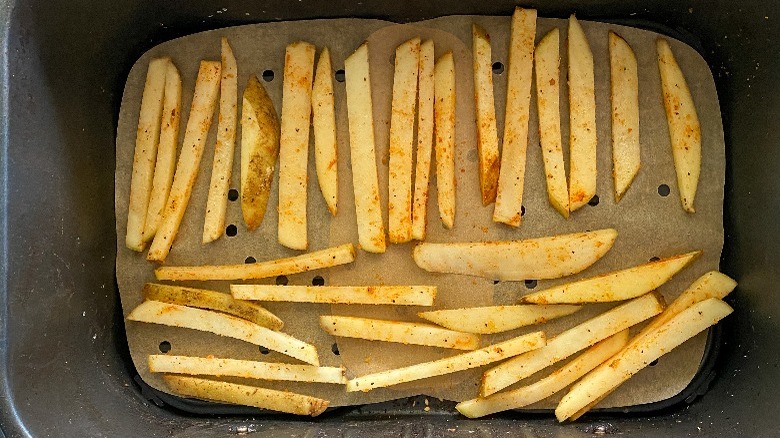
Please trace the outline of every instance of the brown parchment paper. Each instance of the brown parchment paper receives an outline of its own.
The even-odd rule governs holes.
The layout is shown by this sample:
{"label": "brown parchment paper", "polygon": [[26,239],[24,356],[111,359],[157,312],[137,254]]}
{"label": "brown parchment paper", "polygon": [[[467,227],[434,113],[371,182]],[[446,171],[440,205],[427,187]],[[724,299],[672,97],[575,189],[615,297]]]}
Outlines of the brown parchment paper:
{"label": "brown parchment paper", "polygon": [[[342,69],[344,59],[364,40],[369,41],[377,157],[383,207],[387,200],[387,156],[394,48],[413,36],[434,40],[437,58],[450,49],[455,56],[457,85],[456,144],[457,207],[455,227],[448,232],[441,225],[436,204],[435,173],[432,173],[426,240],[435,242],[526,238],[611,227],[620,233],[615,245],[605,257],[583,273],[560,280],[539,281],[534,290],[696,249],[704,250],[703,256],[659,289],[669,302],[691,282],[708,270],[717,269],[723,242],[722,213],[725,160],[721,118],[714,82],[705,61],[692,48],[671,39],[670,44],[690,86],[702,127],[702,171],[693,215],[686,214],[680,207],[655,55],[655,33],[603,23],[581,22],[594,54],[596,84],[598,151],[598,206],[585,206],[566,221],[548,205],[540,150],[534,87],[532,92],[523,222],[518,229],[491,222],[492,206],[482,207],[479,200],[471,60],[471,23],[481,24],[491,36],[494,61],[507,62],[510,17],[453,16],[407,25],[397,25],[376,20],[342,19],[248,25],[196,34],[159,45],[140,58],[130,72],[123,97],[117,137],[116,198],[117,226],[117,276],[125,316],[141,301],[140,292],[143,283],[154,280],[152,265],[124,246],[128,195],[138,111],[148,60],[155,56],[171,56],[183,75],[183,135],[199,59],[219,59],[219,37],[228,36],[238,61],[240,93],[249,75],[272,69],[277,77],[264,84],[280,112],[284,46],[299,39],[330,48],[334,70]],[[522,282],[493,283],[490,279],[426,273],[415,266],[410,256],[413,244],[389,245],[386,254],[376,255],[359,251],[355,264],[289,277],[290,284],[309,284],[317,274],[333,285],[404,284],[434,284],[439,287],[435,308],[514,303],[533,286]],[[330,351],[337,340],[319,330],[318,315],[328,313],[415,321],[418,308],[270,303],[266,306],[286,321],[284,331],[316,345],[323,365],[345,365],[349,377],[452,355],[454,351],[341,338],[338,342],[339,356]],[[236,224],[239,235],[202,246],[200,242],[215,133],[212,127],[193,196],[167,264],[241,263],[248,255],[261,261],[298,254],[279,245],[276,240],[277,175],[264,222],[257,231],[246,233],[238,202],[229,202],[226,224]],[[615,30],[633,47],[639,62],[641,170],[619,205],[612,195],[609,78],[607,30]],[[344,83],[334,82],[339,144],[339,214],[331,219],[317,185],[311,152],[309,168],[308,209],[310,251],[357,240],[349,151]],[[238,341],[183,329],[126,322],[130,353],[141,377],[153,387],[167,391],[159,376],[147,372],[146,359],[164,339],[172,343],[171,353],[288,362],[295,360],[274,352],[264,355],[254,346]],[[458,401],[475,397],[483,368],[363,393],[346,393],[340,386],[247,381],[243,383],[310,394],[330,399],[333,406],[369,403],[420,394]],[[627,406],[662,400],[679,393],[695,375],[704,351],[706,334],[702,334],[662,358],[656,366],[645,369],[602,402],[601,406]],[[613,306],[604,304],[588,306],[578,313],[544,325],[483,337],[482,345],[543,329],[550,337]],[[566,81],[566,20],[540,18],[537,23],[537,40],[553,27],[561,28],[561,116],[564,145],[568,145],[568,107]],[[503,133],[506,73],[493,75],[499,136]],[[182,284],[228,291],[227,281]],[[553,407],[562,394],[529,408]],[[658,185],[667,183],[672,191],[666,198],[658,195]],[[238,187],[238,154],[234,166],[233,187]],[[533,376],[520,384],[530,383],[541,376]]]}

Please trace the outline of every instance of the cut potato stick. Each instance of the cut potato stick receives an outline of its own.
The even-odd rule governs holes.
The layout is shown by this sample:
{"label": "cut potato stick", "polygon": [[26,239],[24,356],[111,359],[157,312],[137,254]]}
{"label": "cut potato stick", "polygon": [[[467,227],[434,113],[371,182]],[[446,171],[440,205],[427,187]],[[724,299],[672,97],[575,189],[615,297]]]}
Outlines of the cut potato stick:
{"label": "cut potato stick", "polygon": [[535,352],[530,352],[514,358],[486,371],[483,376],[480,397],[486,397],[499,391],[545,368],[628,328],[660,313],[663,309],[662,300],[658,294],[650,293],[618,306],[612,309],[561,333],[549,341],[546,346]]}
{"label": "cut potato stick", "polygon": [[162,220],[147,255],[147,260],[152,261],[163,262],[170,251],[187,208],[194,185],[197,178],[206,141],[213,117],[219,92],[221,69],[221,62],[211,61],[201,61],[183,142],[170,192],[165,207]]}
{"label": "cut potato stick", "polygon": [[492,64],[490,37],[483,28],[474,24],[472,30],[474,85],[477,132],[477,147],[479,166],[479,178],[482,203],[485,206],[495,201],[499,175],[499,159],[498,138],[496,122]]}
{"label": "cut potato stick", "polygon": [[564,389],[611,357],[627,344],[630,332],[626,329],[596,344],[565,365],[544,378],[530,385],[518,388],[507,392],[495,394],[489,397],[473,399],[459,403],[456,408],[459,412],[469,418],[476,418],[511,409],[515,409],[526,406],[545,399]]}
{"label": "cut potato stick", "polygon": [[337,215],[338,194],[338,147],[336,135],[336,126],[330,51],[324,47],[317,63],[312,92],[312,125],[314,138],[315,162],[319,186],[324,199],[332,216]]}
{"label": "cut potato stick", "polygon": [[571,304],[618,301],[630,299],[647,293],[664,284],[680,271],[701,255],[701,250],[675,256],[582,280],[557,286],[527,295],[521,298],[521,302],[539,304]]}
{"label": "cut potato stick", "polygon": [[158,280],[179,281],[234,280],[252,280],[293,274],[336,266],[353,262],[355,258],[355,250],[352,244],[346,244],[293,257],[250,264],[223,265],[181,266],[168,266],[160,267],[155,270],[155,275]]}
{"label": "cut potato stick", "polygon": [[207,375],[225,377],[225,376],[264,380],[281,381],[291,381],[317,383],[346,384],[346,379],[344,375],[344,369],[336,367],[319,367],[308,365],[263,362],[209,357],[174,356],[168,355],[150,355],[148,359],[149,370],[154,373],[166,373],[192,375]]}
{"label": "cut potato stick", "polygon": [[174,175],[178,145],[181,110],[182,83],[179,72],[173,63],[169,61],[165,78],[165,88],[158,148],[153,181],[144,228],[143,239],[148,242],[152,240],[159,226],[170,190]]}
{"label": "cut potato stick", "polygon": [[447,52],[435,63],[434,72],[434,91],[435,101],[434,105],[435,157],[438,207],[441,220],[446,229],[451,229],[454,225],[456,205],[455,148],[455,109],[456,103],[455,76],[453,56],[451,52]]}
{"label": "cut potato stick", "polygon": [[355,378],[347,382],[347,392],[361,391],[365,392],[378,388],[386,387],[408,382],[456,372],[479,367],[520,354],[543,347],[545,343],[544,332],[534,332],[480,349],[433,361],[421,363],[401,368],[388,370]]}
{"label": "cut potato stick", "polygon": [[365,42],[351,55],[345,60],[346,94],[350,142],[352,175],[359,243],[363,250],[374,253],[384,253],[386,248],[384,224],[382,218],[375,149],[374,129],[368,46]]}
{"label": "cut potato stick", "polygon": [[569,142],[570,150],[569,187],[569,208],[571,213],[587,204],[596,193],[597,179],[597,147],[595,85],[593,56],[586,37],[581,26],[575,16],[571,15],[568,22],[568,77],[570,128]]}
{"label": "cut potato stick", "polygon": [[414,188],[412,212],[412,239],[424,240],[426,235],[427,217],[427,208],[432,155],[433,151],[434,117],[434,44],[433,40],[427,40],[421,44],[420,48],[418,88],[417,151],[415,169]]}
{"label": "cut potato stick", "polygon": [[229,294],[214,291],[176,286],[146,283],[142,291],[142,295],[145,300],[149,300],[222,312],[231,315],[250,321],[261,326],[280,331],[284,324],[278,317],[259,305],[254,303],[235,299]]}
{"label": "cut potato stick", "polygon": [[211,333],[244,341],[273,350],[315,366],[319,366],[319,362],[316,348],[312,345],[285,334],[233,316],[213,311],[155,301],[145,301],[137,307],[127,316],[127,320],[185,328]]}
{"label": "cut potato stick", "polygon": [[734,310],[716,297],[695,304],[684,310],[664,324],[649,332],[637,342],[633,342],[610,359],[582,378],[562,399],[555,411],[558,420],[563,421],[575,414],[605,393],[613,390],[652,362],[719,321]]}
{"label": "cut potato stick", "polygon": [[543,37],[536,47],[534,56],[536,77],[538,119],[540,138],[547,188],[548,199],[551,205],[566,219],[569,215],[569,197],[564,164],[560,118],[560,76],[559,31],[557,27]]}
{"label": "cut potato stick", "polygon": [[566,305],[512,305],[508,306],[494,306],[418,312],[417,316],[444,327],[469,333],[490,334],[502,332],[530,325],[541,324],[553,319],[568,315],[580,310],[582,306]]}
{"label": "cut potato stick", "polygon": [[517,227],[521,222],[521,215],[528,137],[534,44],[536,32],[536,10],[517,7],[512,17],[510,39],[504,130],[497,195],[493,216],[493,221]]}
{"label": "cut potato stick", "polygon": [[667,41],[663,39],[658,39],[657,44],[658,60],[664,104],[666,112],[670,138],[677,177],[678,187],[683,208],[686,212],[695,213],[694,202],[699,179],[701,164],[701,129],[696,109],[688,85]]}
{"label": "cut potato stick", "polygon": [[160,131],[167,69],[170,62],[170,58],[154,58],[149,63],[139,115],[139,120],[136,135],[136,142],[130,186],[127,226],[126,245],[129,249],[140,252],[145,248],[144,232],[149,200],[152,189]]}
{"label": "cut potato stick", "polygon": [[305,395],[288,392],[199,378],[180,376],[164,375],[163,379],[173,392],[180,395],[207,400],[257,407],[257,408],[299,415],[317,416],[327,409],[329,401]]}
{"label": "cut potato stick", "polygon": [[392,103],[389,140],[388,203],[388,238],[391,243],[401,243],[411,241],[412,182],[414,129],[420,50],[420,38],[413,38],[397,47],[395,54],[395,66],[393,82]]}
{"label": "cut potato stick", "polygon": [[612,112],[611,117],[614,194],[616,202],[620,200],[631,184],[640,168],[638,69],[636,57],[632,49],[625,40],[613,32],[609,32],[610,75]]}
{"label": "cut potato stick", "polygon": [[231,292],[235,299],[277,302],[296,302],[342,304],[348,304],[432,306],[437,290],[436,286],[286,286],[264,285],[231,285]]}
{"label": "cut potato stick", "polygon": [[307,201],[309,130],[312,107],[311,99],[315,50],[314,45],[304,42],[294,42],[287,46],[285,59],[279,158],[280,169],[279,173],[278,240],[280,244],[292,249],[303,250],[308,248],[307,227]]}
{"label": "cut potato stick", "polygon": [[475,350],[479,345],[479,336],[473,334],[444,329],[434,325],[397,321],[390,321],[355,317],[322,315],[320,319],[320,324],[323,330],[333,336],[388,342],[463,350]]}
{"label": "cut potato stick", "polygon": [[529,279],[552,279],[574,274],[590,266],[606,254],[612,246],[617,236],[617,232],[613,228],[594,231],[523,240],[507,241],[448,243],[421,243],[414,248],[413,257],[416,264],[425,271],[477,276],[498,280],[519,281]]}

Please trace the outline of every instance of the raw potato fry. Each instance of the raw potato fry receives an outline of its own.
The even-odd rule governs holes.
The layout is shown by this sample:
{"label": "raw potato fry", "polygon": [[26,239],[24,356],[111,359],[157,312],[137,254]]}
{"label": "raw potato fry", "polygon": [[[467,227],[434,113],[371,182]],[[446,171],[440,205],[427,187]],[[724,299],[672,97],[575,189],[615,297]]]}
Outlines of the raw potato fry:
{"label": "raw potato fry", "polygon": [[683,208],[686,212],[695,213],[694,200],[696,193],[699,179],[701,164],[701,130],[699,120],[689,87],[667,41],[663,39],[657,39],[658,60],[661,82],[670,138],[677,177],[678,187]]}
{"label": "raw potato fry", "polygon": [[388,238],[391,243],[403,243],[411,240],[412,192],[412,182],[414,129],[420,50],[420,38],[414,38],[396,47],[395,60],[389,142],[388,201]]}
{"label": "raw potato fry", "polygon": [[163,262],[169,253],[188,205],[192,190],[197,177],[208,133],[211,125],[219,91],[221,68],[220,63],[215,61],[201,61],[183,142],[170,192],[166,204],[162,220],[147,255],[147,260],[152,261]]}
{"label": "raw potato fry", "polygon": [[315,50],[314,45],[304,42],[295,42],[287,46],[285,59],[279,158],[280,170],[279,174],[278,239],[280,244],[292,249],[303,250],[308,248],[307,227],[307,199],[309,132],[312,104],[311,100]]}
{"label": "raw potato fry", "polygon": [[626,329],[658,314],[663,310],[662,300],[658,294],[650,293],[613,308],[560,334],[548,341],[546,346],[534,352],[530,352],[514,358],[486,371],[483,376],[480,397],[487,397],[541,370]]}
{"label": "raw potato fry", "polygon": [[231,295],[220,292],[176,286],[147,283],[144,287],[142,293],[144,299],[149,300],[216,311],[224,313],[244,319],[264,327],[274,330],[281,330],[283,326],[282,320],[258,304],[234,299]]}
{"label": "raw potato fry", "polygon": [[237,82],[237,63],[227,38],[223,37],[221,41],[221,76],[218,127],[205,215],[202,242],[204,244],[217,240],[224,233],[225,216],[232,173],[236,136],[238,87]]}
{"label": "raw potato fry", "polygon": [[719,321],[734,310],[718,298],[711,298],[693,305],[659,327],[648,333],[637,342],[633,342],[610,359],[582,378],[562,399],[555,411],[558,420],[563,421],[575,414],[605,393],[613,390],[652,362]]}
{"label": "raw potato fry", "polygon": [[346,386],[347,392],[361,391],[365,392],[378,388],[386,387],[408,382],[456,372],[479,367],[520,354],[543,347],[545,343],[544,332],[535,332],[521,336],[477,350],[429,362],[420,363],[406,367],[384,371],[359,377],[348,381]]}
{"label": "raw potato fry", "polygon": [[315,366],[319,366],[319,362],[316,348],[312,345],[304,342],[284,333],[274,331],[251,322],[226,314],[184,306],[154,301],[145,301],[137,307],[127,316],[127,320],[192,329],[241,340],[276,351]]}
{"label": "raw potato fry", "polygon": [[143,93],[136,136],[136,145],[134,155],[129,200],[126,241],[126,245],[129,249],[140,252],[145,248],[144,234],[146,216],[152,187],[160,132],[167,69],[170,62],[170,58],[155,58],[150,61]]}
{"label": "raw potato fry", "polygon": [[359,246],[365,251],[375,253],[384,253],[386,248],[384,224],[382,219],[375,150],[373,111],[369,65],[368,45],[364,43],[351,55],[345,61],[346,94],[350,141],[352,177],[358,230]]}
{"label": "raw potato fry", "polygon": [[492,220],[516,227],[521,223],[521,215],[528,137],[534,44],[536,32],[536,10],[517,7],[512,17],[509,55],[503,142],[501,156],[501,162],[496,201]]}
{"label": "raw potato fry", "polygon": [[248,230],[254,230],[262,224],[267,206],[277,159],[279,154],[280,127],[278,117],[274,105],[262,84],[254,74],[249,79],[243,95],[242,103],[241,134],[241,205],[243,218]]}
{"label": "raw potato fry", "polygon": [[479,174],[480,188],[483,207],[495,201],[499,175],[499,155],[495,108],[490,38],[483,28],[474,24],[472,30],[474,85],[477,132],[477,146],[479,162]]}
{"label": "raw potato fry", "polygon": [[507,241],[448,243],[421,243],[414,248],[413,257],[416,264],[425,271],[478,276],[495,280],[519,281],[529,279],[549,279],[558,278],[580,272],[594,263],[606,254],[612,246],[617,236],[617,232],[613,228],[594,231],[523,240]]}
{"label": "raw potato fry", "polygon": [[620,200],[633,181],[640,168],[638,70],[636,57],[633,51],[626,41],[615,33],[609,32],[610,74],[612,115],[611,115],[613,172],[614,186],[614,194],[616,202]]}
{"label": "raw potato fry", "polygon": [[337,213],[338,195],[338,157],[336,133],[335,108],[333,90],[331,60],[329,49],[324,47],[317,63],[312,92],[312,125],[314,138],[315,160],[318,181],[321,192],[330,212],[334,217]]}
{"label": "raw potato fry", "polygon": [[352,244],[343,245],[288,258],[250,264],[224,265],[182,266],[166,266],[155,269],[155,275],[158,280],[177,281],[237,280],[252,280],[293,274],[336,266],[353,262],[355,258],[355,250]]}
{"label": "raw potato fry", "polygon": [[459,412],[469,418],[476,418],[511,409],[523,407],[545,399],[562,390],[611,357],[627,344],[630,332],[626,329],[606,339],[591,347],[579,356],[546,377],[530,385],[522,387],[506,392],[496,394],[486,398],[478,398],[459,403],[456,408]]}
{"label": "raw potato fry", "polygon": [[569,196],[564,165],[560,119],[560,77],[559,30],[555,28],[543,37],[536,47],[534,56],[536,77],[538,119],[540,138],[547,188],[548,199],[551,205],[565,218],[569,218]]}
{"label": "raw potato fry", "polygon": [[456,103],[455,76],[453,56],[451,52],[447,52],[435,63],[434,72],[434,91],[435,101],[434,105],[435,155],[438,207],[441,220],[446,229],[451,229],[454,225],[456,205],[455,148],[455,109]]}
{"label": "raw potato fry", "polygon": [[412,239],[419,240],[424,240],[426,235],[427,217],[427,206],[429,191],[429,184],[433,149],[434,117],[434,44],[433,40],[427,40],[420,45],[418,89],[417,149],[415,171],[412,213]]}
{"label": "raw potato fry", "polygon": [[159,226],[170,190],[174,175],[178,145],[181,110],[181,103],[182,85],[179,71],[173,63],[169,61],[165,77],[165,88],[162,112],[162,116],[156,162],[153,181],[144,228],[143,239],[148,242],[152,240]]}
{"label": "raw potato fry", "polygon": [[434,286],[286,286],[264,285],[241,285],[233,284],[230,289],[235,299],[277,302],[305,302],[309,303],[391,305],[432,306],[438,289]]}
{"label": "raw potato fry", "polygon": [[320,319],[320,324],[323,330],[333,336],[388,342],[464,350],[475,350],[479,345],[479,335],[443,329],[435,325],[407,322],[379,320],[375,319],[341,316],[334,316],[322,315]]}
{"label": "raw potato fry", "polygon": [[569,209],[571,213],[587,204],[596,193],[597,179],[597,158],[596,113],[594,67],[593,56],[585,34],[575,16],[571,15],[568,22],[568,81],[570,116],[570,129],[569,144],[570,148],[569,189]]}
{"label": "raw potato fry", "polygon": [[308,365],[287,364],[207,357],[176,356],[166,355],[149,355],[148,364],[151,373],[166,373],[192,375],[207,375],[225,377],[225,376],[264,380],[318,383],[345,384],[347,380],[344,375],[344,369],[336,367],[319,367]]}
{"label": "raw potato fry", "polygon": [[180,395],[207,400],[257,407],[257,408],[299,415],[317,416],[327,409],[329,401],[305,395],[288,392],[212,380],[189,377],[167,375],[162,377],[172,391]]}
{"label": "raw potato fry", "polygon": [[663,284],[701,255],[701,250],[675,256],[582,280],[557,286],[527,295],[521,298],[521,302],[539,304],[572,304],[619,301],[630,299],[650,292]]}
{"label": "raw potato fry", "polygon": [[582,306],[566,305],[515,305],[511,306],[494,306],[470,308],[431,311],[417,313],[418,317],[422,318],[444,327],[469,333],[490,334],[502,332],[530,325],[541,324],[553,319],[568,315],[580,310]]}

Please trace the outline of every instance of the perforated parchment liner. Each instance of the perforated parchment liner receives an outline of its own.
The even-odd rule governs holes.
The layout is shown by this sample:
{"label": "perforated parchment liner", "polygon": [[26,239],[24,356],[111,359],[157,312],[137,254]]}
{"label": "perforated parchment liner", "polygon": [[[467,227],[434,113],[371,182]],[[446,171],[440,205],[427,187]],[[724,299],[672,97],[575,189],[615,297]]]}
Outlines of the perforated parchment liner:
{"label": "perforated parchment liner", "polygon": [[[386,209],[387,191],[387,150],[394,47],[414,35],[435,40],[437,58],[448,49],[455,54],[457,81],[457,212],[455,229],[447,232],[439,223],[433,174],[429,203],[428,242],[526,238],[611,227],[620,233],[612,250],[591,268],[567,279],[538,281],[537,289],[696,249],[704,249],[704,255],[659,290],[669,302],[700,274],[718,267],[723,241],[722,214],[725,158],[720,112],[713,79],[705,61],[689,46],[669,40],[688,81],[702,126],[703,153],[701,177],[693,215],[685,214],[680,205],[662,101],[655,52],[656,33],[602,23],[582,22],[595,60],[598,140],[598,206],[585,206],[565,221],[547,203],[539,146],[535,98],[532,98],[524,202],[526,213],[518,229],[491,223],[492,206],[481,207],[477,182],[471,60],[471,23],[481,24],[492,37],[493,59],[506,64],[510,17],[453,16],[402,26],[377,20],[346,19],[257,24],[200,33],[161,44],[140,57],[129,74],[120,111],[116,156],[117,276],[125,316],[140,303],[143,283],[154,280],[153,267],[142,255],[124,248],[128,196],[138,112],[148,61],[154,56],[170,56],[181,72],[183,83],[182,138],[200,59],[219,59],[219,37],[228,36],[239,64],[239,93],[250,75],[272,69],[276,78],[264,84],[280,113],[284,47],[299,39],[330,48],[334,70],[342,69],[344,59],[364,40],[369,41],[380,191]],[[288,276],[290,284],[310,284],[318,274],[330,285],[433,284],[439,286],[435,308],[513,303],[530,289],[524,282],[498,282],[470,277],[430,274],[418,269],[410,257],[412,244],[390,245],[386,254],[374,255],[359,251],[356,263],[328,270]],[[332,313],[416,320],[416,308],[271,303],[266,306],[286,321],[284,331],[316,345],[323,365],[346,365],[349,377],[455,354],[451,351],[347,339],[338,339],[339,357],[330,350],[337,340],[319,330],[318,315]],[[229,202],[226,224],[236,224],[239,233],[202,247],[200,242],[215,136],[212,126],[195,188],[181,228],[166,265],[242,263],[249,255],[260,261],[299,254],[276,242],[276,177],[264,223],[257,231],[246,233],[238,202]],[[612,196],[608,46],[607,30],[615,30],[632,45],[639,62],[642,169],[619,205]],[[146,356],[158,353],[160,341],[170,341],[173,354],[296,362],[278,353],[262,354],[256,346],[206,333],[126,321],[129,349],[140,376],[153,387],[168,392],[160,377],[147,371]],[[357,240],[349,152],[344,83],[334,82],[339,143],[339,214],[331,219],[319,190],[310,152],[308,210],[310,251]],[[660,401],[679,393],[695,375],[703,354],[706,337],[703,333],[662,358],[656,366],[645,369],[607,398],[601,406],[625,406]],[[475,396],[482,368],[366,393],[345,393],[341,386],[243,380],[248,384],[296,391],[328,398],[333,406],[372,403],[421,393],[446,399],[461,400]],[[553,27],[561,28],[561,108],[564,144],[568,144],[568,116],[566,80],[566,20],[540,18],[537,23],[537,40]],[[483,345],[540,329],[552,336],[612,306],[592,305],[577,314],[543,325],[483,338]],[[499,135],[503,132],[506,73],[493,75]],[[228,282],[192,282],[184,284],[228,292]],[[669,197],[658,196],[658,185],[670,186]],[[530,408],[551,407],[559,399],[555,397]],[[234,166],[233,188],[238,186],[238,153]]]}

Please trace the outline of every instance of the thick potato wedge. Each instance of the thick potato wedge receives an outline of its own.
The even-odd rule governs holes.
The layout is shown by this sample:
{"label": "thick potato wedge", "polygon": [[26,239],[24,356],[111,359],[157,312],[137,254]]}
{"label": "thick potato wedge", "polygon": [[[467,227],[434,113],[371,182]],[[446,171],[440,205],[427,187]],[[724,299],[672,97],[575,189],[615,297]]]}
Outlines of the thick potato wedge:
{"label": "thick potato wedge", "polygon": [[618,301],[630,299],[650,292],[663,284],[701,255],[701,251],[694,251],[629,268],[570,283],[564,284],[527,295],[521,298],[521,302],[537,304],[571,304]]}
{"label": "thick potato wedge", "polygon": [[484,373],[480,393],[480,397],[486,397],[499,391],[545,368],[628,328],[662,312],[663,308],[662,300],[658,294],[650,293],[618,306],[568,330],[551,339],[546,346],[535,352],[530,352],[512,359],[490,369]]}
{"label": "thick potato wedge", "polygon": [[468,333],[489,334],[502,332],[530,325],[541,324],[553,319],[568,315],[580,310],[582,306],[566,305],[515,305],[511,306],[494,306],[419,312],[418,317],[425,319],[443,327]]}
{"label": "thick potato wedge", "polygon": [[686,212],[695,213],[694,202],[698,184],[701,166],[701,129],[696,109],[688,85],[667,41],[660,38],[657,42],[658,62],[660,73],[664,105],[666,112],[670,138],[677,177],[678,187],[683,208]]}
{"label": "thick potato wedge", "polygon": [[438,59],[434,68],[434,79],[435,159],[437,186],[438,209],[442,223],[447,229],[451,229],[454,225],[456,206],[455,146],[455,109],[456,103],[455,76],[453,56],[451,52],[447,52]]}
{"label": "thick potato wedge", "polygon": [[495,201],[497,190],[500,164],[495,109],[490,38],[484,29],[474,23],[472,27],[472,39],[475,103],[477,130],[477,146],[479,162],[479,177],[482,202],[485,206]]}
{"label": "thick potato wedge", "polygon": [[474,242],[460,243],[421,243],[413,249],[413,257],[416,264],[426,271],[478,276],[498,280],[518,281],[528,279],[547,279],[558,278],[579,272],[593,264],[607,253],[617,237],[617,233],[613,228],[589,232],[513,241]]}
{"label": "thick potato wedge", "polygon": [[314,138],[315,162],[318,181],[321,192],[330,212],[334,217],[337,213],[338,197],[338,145],[336,135],[336,127],[331,60],[329,50],[326,46],[322,51],[317,62],[316,71],[312,88],[312,126]]}
{"label": "thick potato wedge", "polygon": [[408,382],[456,372],[479,367],[545,346],[544,332],[534,332],[480,349],[433,361],[421,363],[401,368],[388,370],[351,379],[347,383],[347,392],[361,391],[365,392],[378,388],[386,387]]}
{"label": "thick potato wedge", "polygon": [[616,202],[620,200],[632,183],[640,168],[640,151],[638,69],[636,57],[628,43],[622,38],[613,32],[609,32],[610,77],[611,91],[611,121],[614,194]]}
{"label": "thick potato wedge", "polygon": [[463,350],[475,350],[479,345],[479,336],[473,334],[444,329],[434,325],[409,322],[381,320],[355,317],[322,315],[320,319],[320,324],[323,330],[333,336],[363,339],[369,340],[454,349]]}
{"label": "thick potato wedge", "polygon": [[284,286],[262,285],[236,285],[231,285],[231,292],[236,299],[244,300],[321,303],[338,304],[399,305],[426,306],[432,306],[436,293],[436,286]]}
{"label": "thick potato wedge", "polygon": [[353,244],[346,244],[293,257],[250,264],[224,265],[182,266],[165,266],[155,269],[155,275],[158,280],[177,281],[235,280],[252,280],[287,275],[352,263],[355,258],[355,250]]}
{"label": "thick potato wedge", "polygon": [[180,376],[167,375],[162,378],[173,392],[180,395],[207,400],[257,407],[257,408],[299,415],[317,416],[327,409],[329,401],[305,395],[250,386],[199,378]]}
{"label": "thick potato wedge", "polygon": [[434,121],[434,92],[435,88],[434,71],[434,40],[427,40],[421,44],[420,49],[418,87],[417,150],[416,158],[412,212],[412,239],[419,240],[424,240],[426,235],[427,217],[427,206],[429,191],[429,184],[433,149]]}

